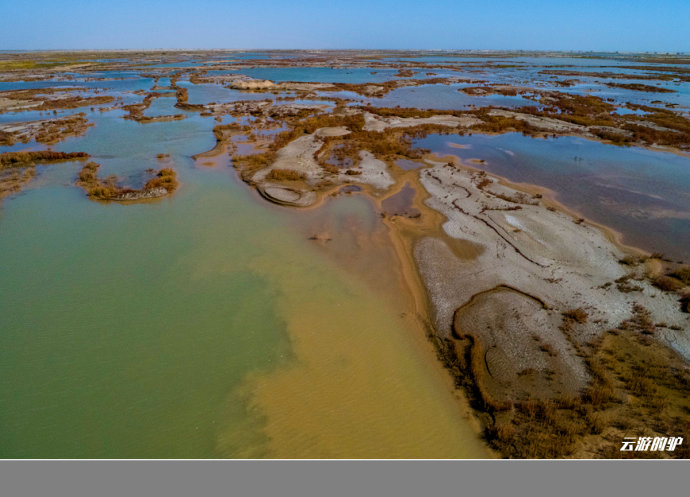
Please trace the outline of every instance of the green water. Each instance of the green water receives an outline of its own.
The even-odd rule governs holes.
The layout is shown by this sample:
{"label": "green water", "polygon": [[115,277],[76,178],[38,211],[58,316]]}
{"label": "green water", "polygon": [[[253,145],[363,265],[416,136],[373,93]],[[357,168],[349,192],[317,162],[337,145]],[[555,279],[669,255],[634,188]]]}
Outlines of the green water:
{"label": "green water", "polygon": [[[176,199],[148,205],[99,205],[86,200],[79,189],[56,185],[79,166],[57,165],[46,171],[40,181],[45,183],[6,203],[0,221],[0,252],[2,256],[2,282],[0,294],[0,457],[216,457],[215,433],[220,425],[240,421],[246,416],[243,405],[225,401],[249,370],[268,369],[290,355],[283,324],[272,308],[273,290],[261,276],[246,268],[252,254],[261,249],[257,236],[280,228],[267,211],[257,207],[226,173],[189,171],[196,183],[186,182]],[[217,262],[224,271],[212,270]]]}

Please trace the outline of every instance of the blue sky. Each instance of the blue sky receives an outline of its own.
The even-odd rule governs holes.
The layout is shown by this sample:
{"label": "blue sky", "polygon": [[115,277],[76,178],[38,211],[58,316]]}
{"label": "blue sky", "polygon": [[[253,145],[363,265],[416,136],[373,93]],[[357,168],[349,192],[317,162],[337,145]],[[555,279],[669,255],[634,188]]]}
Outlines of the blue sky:
{"label": "blue sky", "polygon": [[465,0],[424,2],[419,0],[278,1],[274,0],[191,0],[185,1],[117,0],[109,2],[77,0],[0,0],[0,49],[173,48],[379,48],[458,49],[527,49],[690,52],[690,0],[567,0]]}

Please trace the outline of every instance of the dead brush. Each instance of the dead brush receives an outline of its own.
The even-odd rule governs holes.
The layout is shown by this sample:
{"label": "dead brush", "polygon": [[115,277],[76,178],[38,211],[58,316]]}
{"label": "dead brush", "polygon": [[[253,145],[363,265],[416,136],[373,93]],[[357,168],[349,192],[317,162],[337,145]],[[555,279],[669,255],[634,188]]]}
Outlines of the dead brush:
{"label": "dead brush", "polygon": [[305,174],[301,172],[295,170],[289,169],[283,169],[277,168],[271,170],[268,174],[266,178],[270,180],[281,181],[297,181],[305,179]]}
{"label": "dead brush", "polygon": [[654,279],[653,285],[663,291],[668,292],[673,292],[679,290],[685,286],[682,281],[670,276],[663,275]]}
{"label": "dead brush", "polygon": [[587,322],[588,318],[588,313],[584,309],[580,308],[576,308],[563,312],[563,316],[567,319],[569,319],[578,323],[583,324]]}

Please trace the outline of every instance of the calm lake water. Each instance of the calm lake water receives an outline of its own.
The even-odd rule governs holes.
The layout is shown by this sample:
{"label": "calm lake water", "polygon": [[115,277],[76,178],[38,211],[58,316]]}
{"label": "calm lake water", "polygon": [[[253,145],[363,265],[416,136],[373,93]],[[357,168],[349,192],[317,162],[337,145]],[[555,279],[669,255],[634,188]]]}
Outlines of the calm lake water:
{"label": "calm lake water", "polygon": [[540,138],[526,137],[518,133],[491,136],[475,134],[471,136],[431,135],[415,142],[417,146],[431,150],[441,155],[451,154],[467,161],[471,159],[484,159],[484,164],[470,164],[505,177],[512,181],[538,184],[553,190],[561,202],[593,220],[612,227],[622,233],[625,243],[646,249],[651,252],[661,252],[675,258],[690,261],[690,158],[633,147],[621,147],[599,143],[576,137]]}

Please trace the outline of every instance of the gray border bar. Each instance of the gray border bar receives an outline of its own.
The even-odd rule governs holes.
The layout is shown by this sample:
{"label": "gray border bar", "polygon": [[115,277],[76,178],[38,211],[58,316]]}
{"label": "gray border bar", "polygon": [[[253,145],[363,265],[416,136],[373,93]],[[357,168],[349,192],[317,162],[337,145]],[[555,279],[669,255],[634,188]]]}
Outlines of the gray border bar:
{"label": "gray border bar", "polygon": [[684,461],[514,461],[166,461],[0,461],[0,495],[9,497],[80,496],[219,496],[279,497],[296,496],[420,496],[444,495],[504,497],[526,496],[645,496],[658,495],[666,497],[689,495],[686,486],[689,463]]}

